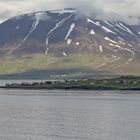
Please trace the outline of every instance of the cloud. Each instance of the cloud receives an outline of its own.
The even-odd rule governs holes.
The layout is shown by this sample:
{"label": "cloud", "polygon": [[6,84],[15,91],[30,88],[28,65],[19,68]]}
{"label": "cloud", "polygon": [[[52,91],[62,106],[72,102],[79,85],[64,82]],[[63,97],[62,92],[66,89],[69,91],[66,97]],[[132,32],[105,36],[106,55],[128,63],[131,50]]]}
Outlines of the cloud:
{"label": "cloud", "polygon": [[[58,0],[0,0],[0,21],[3,21],[9,18],[17,15],[26,13],[30,12],[39,11],[46,10],[55,9],[59,8],[58,9],[63,7],[62,5],[57,2],[60,0],[56,1]],[[56,3],[58,4],[55,4]]]}
{"label": "cloud", "polygon": [[66,8],[77,8],[81,10],[82,12],[89,13],[99,14],[103,16],[104,17],[111,19],[114,18],[114,14],[111,13],[115,13],[115,15],[121,15],[121,18],[125,21],[130,23],[131,24],[137,24],[139,23],[140,11],[140,0],[0,0],[0,19],[1,21],[5,20],[10,17],[25,13],[43,10],[57,9]]}

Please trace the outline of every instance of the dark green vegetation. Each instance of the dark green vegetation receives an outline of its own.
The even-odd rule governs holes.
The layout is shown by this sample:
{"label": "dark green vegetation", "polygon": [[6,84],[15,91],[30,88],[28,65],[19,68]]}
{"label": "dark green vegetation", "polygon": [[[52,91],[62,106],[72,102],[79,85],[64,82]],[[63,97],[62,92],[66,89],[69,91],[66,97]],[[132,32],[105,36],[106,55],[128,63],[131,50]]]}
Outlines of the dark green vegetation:
{"label": "dark green vegetation", "polygon": [[101,80],[90,79],[72,80],[68,80],[50,81],[41,82],[29,83],[20,83],[22,84],[15,83],[11,84],[7,84],[0,88],[7,88],[24,89],[76,89],[99,90],[140,90],[140,77],[137,77],[127,76],[125,77],[113,78],[99,79]]}

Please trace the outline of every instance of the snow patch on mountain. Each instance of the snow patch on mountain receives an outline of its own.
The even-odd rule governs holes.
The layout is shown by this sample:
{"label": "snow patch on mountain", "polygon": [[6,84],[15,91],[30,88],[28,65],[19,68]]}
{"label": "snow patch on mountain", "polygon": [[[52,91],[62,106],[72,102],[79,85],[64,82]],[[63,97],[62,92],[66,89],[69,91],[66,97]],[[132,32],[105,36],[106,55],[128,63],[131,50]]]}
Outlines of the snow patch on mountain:
{"label": "snow patch on mountain", "polygon": [[113,55],[112,56],[113,58],[117,58],[117,56]]}
{"label": "snow patch on mountain", "polygon": [[117,42],[113,40],[108,37],[103,38],[107,41],[109,41],[115,44],[119,44]]}
{"label": "snow patch on mountain", "polygon": [[49,48],[46,48],[46,50],[45,54],[48,55]]}
{"label": "snow patch on mountain", "polygon": [[73,14],[72,14],[69,16],[64,18],[60,21],[57,23],[56,23],[55,27],[50,30],[47,35],[46,41],[46,45],[50,44],[49,43],[49,37],[53,34],[56,29],[61,27],[67,20],[73,16]]}
{"label": "snow patch on mountain", "polygon": [[63,56],[67,57],[68,56],[65,52],[61,53],[63,54]]}
{"label": "snow patch on mountain", "polygon": [[114,44],[110,43],[109,44],[110,46],[114,46]]}
{"label": "snow patch on mountain", "polygon": [[97,26],[101,26],[99,22],[95,22],[92,20],[88,18],[87,17],[87,21],[88,23],[92,23]]}
{"label": "snow patch on mountain", "polygon": [[70,45],[72,41],[72,39],[67,39],[67,44]]}
{"label": "snow patch on mountain", "polygon": [[122,23],[118,23],[117,26],[123,30],[134,36],[136,36],[130,29],[123,24]]}
{"label": "snow patch on mountain", "polygon": [[35,17],[36,21],[45,21],[49,19],[50,19],[50,15],[49,17],[46,12],[38,12],[40,13],[35,13]]}
{"label": "snow patch on mountain", "polygon": [[135,52],[127,48],[124,48],[118,45],[116,45],[114,46],[120,49],[120,50],[124,50],[129,52],[132,53],[132,57],[128,59],[129,62],[133,60],[135,56]]}
{"label": "snow patch on mountain", "polygon": [[106,24],[114,28],[114,26],[110,23],[107,21],[105,21]]}
{"label": "snow patch on mountain", "polygon": [[99,47],[99,48],[101,52],[103,52],[103,48],[100,44]]}
{"label": "snow patch on mountain", "polygon": [[68,32],[65,38],[66,41],[68,37],[69,37],[75,26],[75,23],[72,23]]}
{"label": "snow patch on mountain", "polygon": [[90,32],[91,35],[95,35],[96,34],[94,30],[92,29]]}
{"label": "snow patch on mountain", "polygon": [[76,45],[79,46],[81,44],[78,42],[76,42]]}
{"label": "snow patch on mountain", "polygon": [[28,38],[36,28],[38,26],[39,22],[39,20],[35,20],[32,25],[31,29],[26,37],[18,44],[14,50],[20,47]]}
{"label": "snow patch on mountain", "polygon": [[130,47],[132,47],[132,45],[130,44],[127,45]]}
{"label": "snow patch on mountain", "polygon": [[112,31],[108,28],[104,26],[101,27],[106,31],[106,32],[116,34],[116,33]]}
{"label": "snow patch on mountain", "polygon": [[[25,38],[18,44],[14,50],[20,47],[28,38],[37,27],[40,21],[40,20],[44,20],[44,21],[50,18],[51,17],[47,16],[48,15],[44,12],[38,12],[40,13],[35,13],[35,18],[31,28],[29,32]],[[16,29],[19,29],[19,26],[17,26]]]}

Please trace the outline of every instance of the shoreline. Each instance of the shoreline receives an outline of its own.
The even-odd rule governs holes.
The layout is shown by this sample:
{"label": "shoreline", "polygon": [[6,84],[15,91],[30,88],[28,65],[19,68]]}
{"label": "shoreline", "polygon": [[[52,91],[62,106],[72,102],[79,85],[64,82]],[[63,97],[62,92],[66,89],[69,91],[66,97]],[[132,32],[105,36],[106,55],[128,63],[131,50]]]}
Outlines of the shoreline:
{"label": "shoreline", "polygon": [[140,88],[113,88],[109,87],[105,88],[106,87],[101,87],[93,88],[95,87],[89,88],[85,88],[77,87],[79,88],[73,87],[69,87],[65,88],[67,87],[63,88],[53,88],[39,87],[12,87],[0,86],[0,89],[8,90],[12,89],[13,90],[40,90],[51,91],[55,90],[70,91],[140,91]]}
{"label": "shoreline", "polygon": [[25,89],[8,89],[10,90],[6,89],[0,89],[0,96],[53,96],[51,97],[56,96],[60,97],[63,96],[84,96],[82,97],[89,96],[87,97],[94,96],[106,96],[110,95],[111,96],[113,95],[118,96],[119,94],[122,95],[130,95],[128,96],[138,95],[139,97],[140,93],[138,90],[52,90],[54,89],[50,90],[36,89],[37,90],[31,89],[33,90],[29,89],[31,90]]}
{"label": "shoreline", "polygon": [[8,84],[8,83],[3,86],[0,86],[0,89],[20,89],[35,90],[39,89],[39,90],[43,89],[41,90],[85,90],[89,91],[89,90],[93,91],[98,90],[96,91],[109,90],[135,90],[140,91],[140,77],[126,76],[124,77],[112,78],[96,80],[98,79],[79,79],[65,80],[67,79],[52,81],[46,81],[38,82],[36,81],[31,83],[31,82],[14,83]]}

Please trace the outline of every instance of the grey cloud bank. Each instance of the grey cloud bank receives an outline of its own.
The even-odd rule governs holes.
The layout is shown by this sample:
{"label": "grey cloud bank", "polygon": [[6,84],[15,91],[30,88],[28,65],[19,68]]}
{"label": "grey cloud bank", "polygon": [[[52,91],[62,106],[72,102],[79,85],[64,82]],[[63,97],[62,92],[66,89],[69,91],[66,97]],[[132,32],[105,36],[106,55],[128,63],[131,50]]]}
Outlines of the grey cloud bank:
{"label": "grey cloud bank", "polygon": [[[140,20],[139,21],[140,13],[140,0],[0,0],[0,21],[3,21],[13,16],[14,16],[25,13],[43,10],[50,10],[66,8],[76,8],[82,11],[82,12],[98,14],[101,18],[102,17],[109,19],[113,19],[114,18],[114,14],[111,13],[115,13],[115,18],[119,18],[118,17],[122,19],[130,24],[139,24]],[[119,16],[117,15],[121,15],[121,17]]]}

